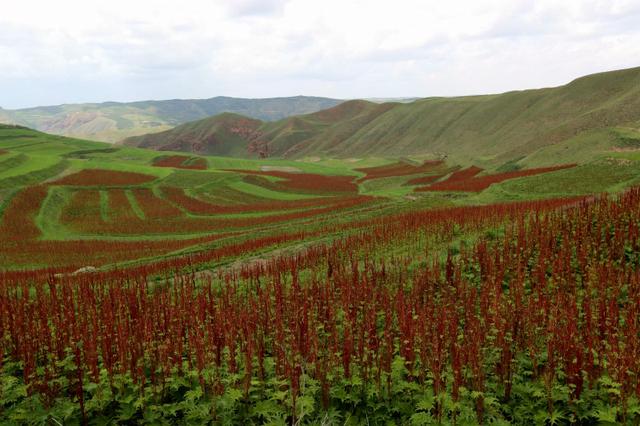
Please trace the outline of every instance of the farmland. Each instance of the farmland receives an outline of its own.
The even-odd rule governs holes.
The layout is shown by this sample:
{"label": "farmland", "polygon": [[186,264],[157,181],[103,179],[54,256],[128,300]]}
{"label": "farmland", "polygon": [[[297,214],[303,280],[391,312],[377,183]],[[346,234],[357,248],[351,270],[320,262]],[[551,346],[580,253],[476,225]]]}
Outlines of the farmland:
{"label": "farmland", "polygon": [[48,135],[20,127],[0,126],[0,419],[9,424],[553,424],[637,423],[640,419],[640,230],[640,159],[634,150],[612,149],[571,162],[542,161],[536,152],[529,168],[509,162],[493,166],[424,157],[257,159],[206,156],[112,145]]}

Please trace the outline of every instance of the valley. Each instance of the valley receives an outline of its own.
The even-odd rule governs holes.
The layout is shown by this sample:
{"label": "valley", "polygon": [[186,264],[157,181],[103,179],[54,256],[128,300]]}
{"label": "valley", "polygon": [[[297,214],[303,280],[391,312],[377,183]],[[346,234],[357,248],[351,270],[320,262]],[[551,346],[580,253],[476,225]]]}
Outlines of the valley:
{"label": "valley", "polygon": [[562,87],[473,97],[420,99],[401,103],[348,101],[312,112],[267,121],[229,112],[186,123],[173,122],[163,131],[132,137],[115,144],[51,134],[12,124],[0,125],[0,423],[17,424],[595,424],[638,423],[640,378],[640,67],[584,77]]}

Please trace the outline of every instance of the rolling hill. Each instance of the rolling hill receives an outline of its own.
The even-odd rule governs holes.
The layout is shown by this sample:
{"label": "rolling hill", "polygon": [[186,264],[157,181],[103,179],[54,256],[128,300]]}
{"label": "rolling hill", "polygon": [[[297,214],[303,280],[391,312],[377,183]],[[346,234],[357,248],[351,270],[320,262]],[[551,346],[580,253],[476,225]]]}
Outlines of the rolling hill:
{"label": "rolling hill", "polygon": [[[0,358],[0,424],[81,424],[84,419],[109,424],[264,424],[270,417],[278,424],[298,423],[304,412],[306,424],[325,424],[363,413],[350,424],[393,421],[397,424],[487,424],[544,424],[551,401],[554,413],[581,412],[576,424],[639,424],[636,392],[640,338],[640,134],[629,127],[591,131],[573,145],[608,146],[604,131],[618,132],[619,145],[602,156],[585,155],[586,163],[516,169],[513,163],[492,170],[440,160],[332,159],[251,159],[164,152],[51,135],[25,128],[0,124]],[[234,156],[239,145],[262,150],[261,138],[270,138],[274,149],[290,150],[299,144],[290,132],[300,131],[304,140],[312,140],[314,127],[329,137],[312,141],[328,150],[395,110],[396,106],[351,102],[301,119],[288,120],[290,129],[230,114],[183,126],[173,148],[204,149],[190,144],[191,137],[208,141],[207,147]],[[556,161],[560,154],[538,149],[534,155]],[[439,422],[433,401],[443,401],[446,411]],[[583,387],[578,398],[575,383]]]}
{"label": "rolling hill", "polygon": [[0,109],[0,122],[18,124],[49,133],[107,142],[116,142],[130,136],[162,131],[187,122],[227,112],[236,113],[266,121],[277,120],[294,115],[309,113],[335,106],[343,101],[334,99],[315,97],[297,96],[291,97],[256,99],[249,99],[225,97],[216,97],[207,99],[147,101],[125,103],[111,102],[92,104],[73,104],[54,106],[47,106],[14,110]]}
{"label": "rolling hill", "polygon": [[[623,146],[626,131],[636,135],[640,124],[640,67],[585,76],[560,87],[511,92],[493,95],[422,99],[409,103],[374,103],[360,100],[347,102],[322,111],[286,118],[275,122],[251,123],[251,131],[229,134],[228,128],[243,127],[229,122],[245,123],[246,118],[238,116],[213,117],[180,126],[175,129],[148,136],[128,138],[124,144],[161,150],[176,149],[200,152],[216,155],[266,156],[299,158],[313,156],[341,158],[421,156],[453,159],[458,164],[477,163],[495,165],[524,161],[533,156],[535,164],[572,161],[572,157],[590,150]],[[218,126],[222,119],[226,126]]]}

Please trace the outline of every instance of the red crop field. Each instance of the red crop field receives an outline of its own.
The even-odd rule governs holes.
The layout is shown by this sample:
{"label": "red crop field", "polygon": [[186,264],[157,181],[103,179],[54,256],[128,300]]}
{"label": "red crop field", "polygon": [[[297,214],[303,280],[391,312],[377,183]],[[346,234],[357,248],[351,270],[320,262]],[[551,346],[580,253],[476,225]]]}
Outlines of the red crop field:
{"label": "red crop field", "polygon": [[[322,193],[358,193],[358,185],[354,182],[355,176],[349,176],[324,175],[308,173],[293,173],[277,171],[263,171],[241,170],[227,169],[230,171],[247,175],[264,176],[269,176],[284,179],[280,182],[275,182],[265,181],[266,185],[275,189],[301,192]],[[250,181],[255,184],[261,184],[261,181]]]}
{"label": "red crop field", "polygon": [[109,222],[116,222],[120,223],[134,221],[134,222],[139,220],[139,218],[134,211],[126,192],[124,189],[110,189],[108,192],[108,204]]}
{"label": "red crop field", "polygon": [[477,175],[483,171],[483,169],[475,166],[470,166],[468,168],[456,171],[452,173],[446,181],[449,182],[454,182],[465,181],[473,178]]}
{"label": "red crop field", "polygon": [[61,224],[66,225],[76,230],[81,231],[91,229],[95,222],[102,222],[100,198],[100,190],[78,190],[73,193],[69,202],[62,210],[59,220]]}
{"label": "red crop field", "polygon": [[[317,410],[333,407],[364,413],[389,402],[412,401],[413,411],[439,422],[467,415],[480,424],[497,417],[521,424],[534,422],[534,413],[550,417],[559,409],[591,419],[601,406],[614,407],[621,422],[635,418],[629,402],[640,396],[640,218],[640,190],[634,188],[617,198],[565,199],[412,212],[380,217],[348,236],[238,268],[200,276],[178,272],[170,286],[154,285],[150,276],[193,266],[214,256],[232,255],[287,239],[304,239],[308,235],[292,234],[247,241],[191,256],[128,269],[73,276],[57,276],[36,282],[33,292],[24,290],[34,273],[5,273],[0,279],[0,337],[4,344],[3,363],[20,362],[16,376],[50,403],[61,397],[72,398],[82,419],[103,414],[94,401],[102,391],[118,402],[131,389],[144,389],[148,398],[168,401],[180,392],[195,404],[213,404],[218,408],[205,414],[214,421],[229,419],[241,423],[240,412],[255,405],[263,392],[281,395],[270,410],[281,410],[291,422],[309,415],[311,405]],[[429,257],[426,250],[462,231],[481,233],[476,241],[442,257]],[[386,259],[377,255],[405,243],[414,255]],[[420,268],[410,268],[421,246],[425,261]],[[143,418],[144,407],[131,409],[131,419]],[[177,371],[184,377],[180,388],[171,387]],[[525,396],[532,409],[518,412]],[[22,201],[39,198],[36,189]],[[500,233],[487,234],[488,229],[501,229]]]}
{"label": "red crop field", "polygon": [[167,201],[155,195],[150,189],[144,188],[139,188],[137,189],[133,189],[132,191],[138,204],[142,210],[145,216],[145,218],[154,220],[157,219],[169,219],[182,217],[183,215],[182,211]]}
{"label": "red crop field", "polygon": [[41,233],[34,222],[36,214],[47,194],[47,186],[33,186],[20,191],[11,199],[9,204],[5,209],[2,215],[0,225],[0,234],[2,237],[2,247],[6,250],[10,249],[11,245],[25,239],[36,239]]}
{"label": "red crop field", "polygon": [[406,182],[406,185],[425,185],[430,184],[436,181],[444,176],[445,175],[437,174],[435,175],[431,175],[415,178],[410,180]]}
{"label": "red crop field", "polygon": [[51,183],[57,185],[80,186],[120,186],[137,185],[150,182],[156,179],[156,177],[139,173],[131,172],[116,171],[97,169],[85,169],[79,172],[65,176]]}
{"label": "red crop field", "polygon": [[385,177],[406,176],[421,173],[427,173],[437,171],[445,164],[444,161],[438,160],[433,160],[431,161],[426,161],[418,166],[405,162],[401,162],[380,166],[364,168],[360,168],[354,169],[367,174],[358,180],[361,182],[372,179],[384,178]]}
{"label": "red crop field", "polygon": [[[474,166],[468,168],[454,173],[446,180],[434,183],[428,186],[416,188],[415,191],[421,192],[428,191],[450,191],[479,192],[487,188],[492,184],[502,182],[506,180],[546,173],[565,169],[575,167],[575,164],[564,165],[549,167],[528,169],[494,174],[489,175],[477,176],[483,170]],[[427,182],[414,182],[417,183],[429,183]]]}
{"label": "red crop field", "polygon": [[320,197],[312,199],[292,200],[287,200],[283,201],[279,200],[254,202],[246,204],[223,205],[210,203],[190,196],[186,194],[183,189],[174,187],[163,187],[162,191],[166,198],[175,204],[185,209],[192,214],[204,215],[227,214],[232,214],[258,212],[264,212],[281,210],[304,209],[325,206],[334,203],[341,199],[337,197]]}
{"label": "red crop field", "polygon": [[[77,268],[89,265],[96,266],[118,262],[156,256],[204,242],[213,241],[223,236],[205,236],[188,239],[175,239],[148,241],[143,240],[133,241],[80,240],[49,241],[39,239],[42,233],[35,223],[38,212],[47,195],[48,189],[45,185],[27,187],[16,194],[4,211],[0,223],[0,233],[2,240],[0,247],[0,265],[18,264],[23,265],[36,264],[40,265],[47,264],[58,270],[62,269]],[[99,191],[79,190],[73,194],[70,204],[61,212],[61,223],[83,231],[99,231],[104,226],[100,216]]]}
{"label": "red crop field", "polygon": [[[173,197],[176,204],[159,197],[150,190],[145,188],[128,190],[112,188],[104,191],[108,194],[108,221],[102,220],[100,213],[99,196],[81,191],[73,196],[69,205],[65,206],[61,219],[62,223],[84,233],[100,235],[119,235],[124,236],[200,233],[248,229],[254,227],[317,217],[328,217],[339,215],[341,211],[365,206],[374,202],[374,197],[357,195],[346,197],[330,197],[311,200],[309,204],[301,202],[295,209],[267,209],[256,212],[275,212],[255,217],[238,218],[212,217],[186,217],[178,207],[181,201],[186,201],[186,195]],[[143,218],[137,215],[131,203],[131,197],[143,214]],[[203,205],[196,202],[187,205],[197,205],[201,210],[193,213],[203,214]],[[238,209],[237,213],[249,213],[252,209]],[[217,214],[233,213],[221,211]],[[179,192],[168,191],[174,195]]]}
{"label": "red crop field", "polygon": [[197,157],[193,157],[178,155],[172,155],[170,156],[163,156],[155,158],[153,162],[153,166],[160,167],[170,167],[183,169],[200,170],[207,170],[207,161],[203,158]]}

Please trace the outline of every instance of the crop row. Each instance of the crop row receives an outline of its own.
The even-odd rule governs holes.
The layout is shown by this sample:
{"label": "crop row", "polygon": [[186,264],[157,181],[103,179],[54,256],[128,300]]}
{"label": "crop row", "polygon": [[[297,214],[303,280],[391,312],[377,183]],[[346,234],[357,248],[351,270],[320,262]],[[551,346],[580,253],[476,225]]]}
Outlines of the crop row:
{"label": "crop row", "polygon": [[[72,241],[49,241],[41,239],[42,233],[36,225],[36,219],[48,193],[48,187],[43,185],[25,188],[17,193],[9,202],[2,216],[0,227],[3,243],[0,249],[0,263],[8,267],[12,265],[50,265],[57,268],[72,265],[79,267],[89,265],[97,266],[127,260],[155,256],[223,237],[225,234],[186,239],[172,239],[168,241],[144,241],[145,234],[150,233],[169,235],[184,232],[206,233],[231,228],[253,229],[257,226],[308,219],[313,221],[317,216],[323,220],[354,208],[360,208],[372,204],[373,198],[364,196],[348,197],[338,197],[316,207],[261,217],[232,219],[218,218],[191,218],[176,215],[183,213],[166,200],[159,198],[150,190],[142,188],[130,190],[112,188],[107,190],[81,189],[73,192],[68,203],[63,207],[59,219],[61,224],[79,233],[99,235],[103,237],[119,234],[139,236],[140,241],[96,241],[92,240]],[[132,202],[138,207],[145,219],[140,218],[133,209]],[[280,237],[271,237],[264,241],[289,241]],[[243,254],[231,249],[228,253]],[[242,246],[245,253],[250,244]],[[106,200],[101,200],[101,193],[106,196]]]}
{"label": "crop row", "polygon": [[80,171],[63,177],[52,183],[57,185],[80,186],[120,186],[137,185],[150,182],[157,178],[153,176],[134,172],[115,171],[98,169],[85,169]]}
{"label": "crop row", "polygon": [[[63,390],[83,406],[89,382],[118,381],[124,377],[158,395],[160,401],[171,397],[166,383],[178,374],[192,376],[200,389],[197,398],[228,402],[228,395],[239,393],[247,400],[275,384],[279,393],[286,384],[290,419],[335,406],[363,419],[370,408],[401,394],[433,422],[465,416],[460,407],[469,406],[480,424],[488,418],[533,424],[539,411],[551,417],[559,411],[582,421],[594,421],[602,407],[614,409],[614,422],[633,418],[627,404],[640,393],[640,190],[631,190],[617,199],[565,200],[407,213],[378,219],[367,229],[325,245],[200,278],[193,275],[176,275],[172,286],[151,286],[143,269],[51,279],[29,290],[17,274],[0,281],[0,337],[4,343],[6,361],[21,361],[21,379],[51,404],[61,393],[57,379],[71,360],[76,384]],[[386,258],[377,256],[406,239],[417,245],[420,238],[430,245],[466,232],[499,227],[499,232],[486,233],[474,243],[444,257],[434,254],[416,265],[414,253]],[[208,416],[223,415],[224,404],[209,412]],[[527,402],[532,410],[517,410]]]}
{"label": "crop row", "polygon": [[173,219],[177,218],[184,217],[182,211],[169,202],[157,196],[152,190],[145,188],[139,188],[131,190],[134,196],[136,201],[142,210],[146,219],[151,220]]}
{"label": "crop row", "polygon": [[[40,185],[25,188],[17,193],[5,209],[0,222],[0,233],[2,240],[0,247],[0,265],[48,265],[56,268],[72,266],[79,267],[90,265],[96,266],[123,261],[156,256],[204,242],[212,241],[223,236],[206,236],[184,240],[174,239],[163,241],[115,241],[93,240],[48,241],[41,239],[42,233],[36,224],[36,218],[48,192],[48,186]],[[76,227],[81,230],[97,227],[96,223],[104,224],[100,215],[100,200],[99,191],[89,190],[75,191],[69,205],[61,213],[61,222]],[[123,190],[117,190],[120,194],[126,199]]]}
{"label": "crop row", "polygon": [[355,178],[353,176],[333,175],[324,175],[308,173],[294,173],[278,171],[259,171],[247,170],[229,169],[228,171],[245,174],[251,176],[268,176],[283,179],[279,182],[261,181],[252,181],[255,183],[269,186],[277,190],[317,193],[358,193],[358,185],[353,182]]}
{"label": "crop row", "polygon": [[445,164],[444,161],[438,160],[434,160],[430,161],[424,161],[421,165],[417,166],[406,162],[399,162],[381,166],[354,169],[356,170],[365,173],[365,176],[360,179],[359,181],[389,177],[401,176],[405,176],[422,173],[426,173],[438,171]]}
{"label": "crop row", "polygon": [[[274,214],[248,218],[187,217],[176,207],[168,201],[159,197],[149,189],[139,188],[130,191],[132,196],[128,197],[126,191],[121,189],[112,189],[107,191],[109,202],[109,221],[105,222],[97,213],[95,204],[85,203],[87,199],[74,197],[71,203],[64,208],[65,212],[72,210],[75,213],[66,213],[61,216],[62,223],[81,232],[108,235],[131,235],[188,233],[216,231],[239,228],[247,228],[327,215],[335,215],[341,211],[365,205],[375,201],[372,197],[364,196],[336,197],[323,202],[301,203],[298,210],[279,212]],[[143,213],[143,219],[137,216],[132,205],[132,200]],[[194,205],[203,206],[196,202],[186,205],[192,209]],[[184,197],[175,201],[185,201]],[[203,213],[201,208],[198,212]]]}
{"label": "crop row", "polygon": [[160,167],[170,167],[184,169],[199,170],[203,170],[207,169],[207,163],[205,159],[200,157],[193,157],[178,155],[173,155],[167,156],[156,157],[153,162],[153,166]]}
{"label": "crop row", "polygon": [[193,214],[202,215],[229,214],[248,213],[255,213],[282,210],[303,209],[329,205],[336,202],[339,199],[335,197],[320,197],[312,199],[290,200],[275,200],[254,202],[246,204],[239,204],[229,205],[215,204],[198,199],[185,194],[184,189],[173,187],[163,187],[162,191],[165,197],[172,202]]}
{"label": "crop row", "polygon": [[[506,180],[546,173],[565,169],[575,167],[575,164],[569,164],[549,167],[535,168],[487,175],[477,176],[483,169],[473,166],[453,173],[445,180],[433,183],[428,186],[420,187],[414,190],[418,192],[437,191],[450,191],[479,192],[487,188],[494,183],[499,183]],[[425,184],[430,182],[426,181],[413,180],[413,184]]]}
{"label": "crop row", "polygon": [[[90,228],[93,223],[97,221],[103,222],[104,219],[101,204],[101,196],[99,190],[89,189],[85,189],[73,192],[68,202],[62,210],[59,219],[60,224],[68,225],[75,230],[80,231]],[[40,208],[33,204],[32,208]]]}

